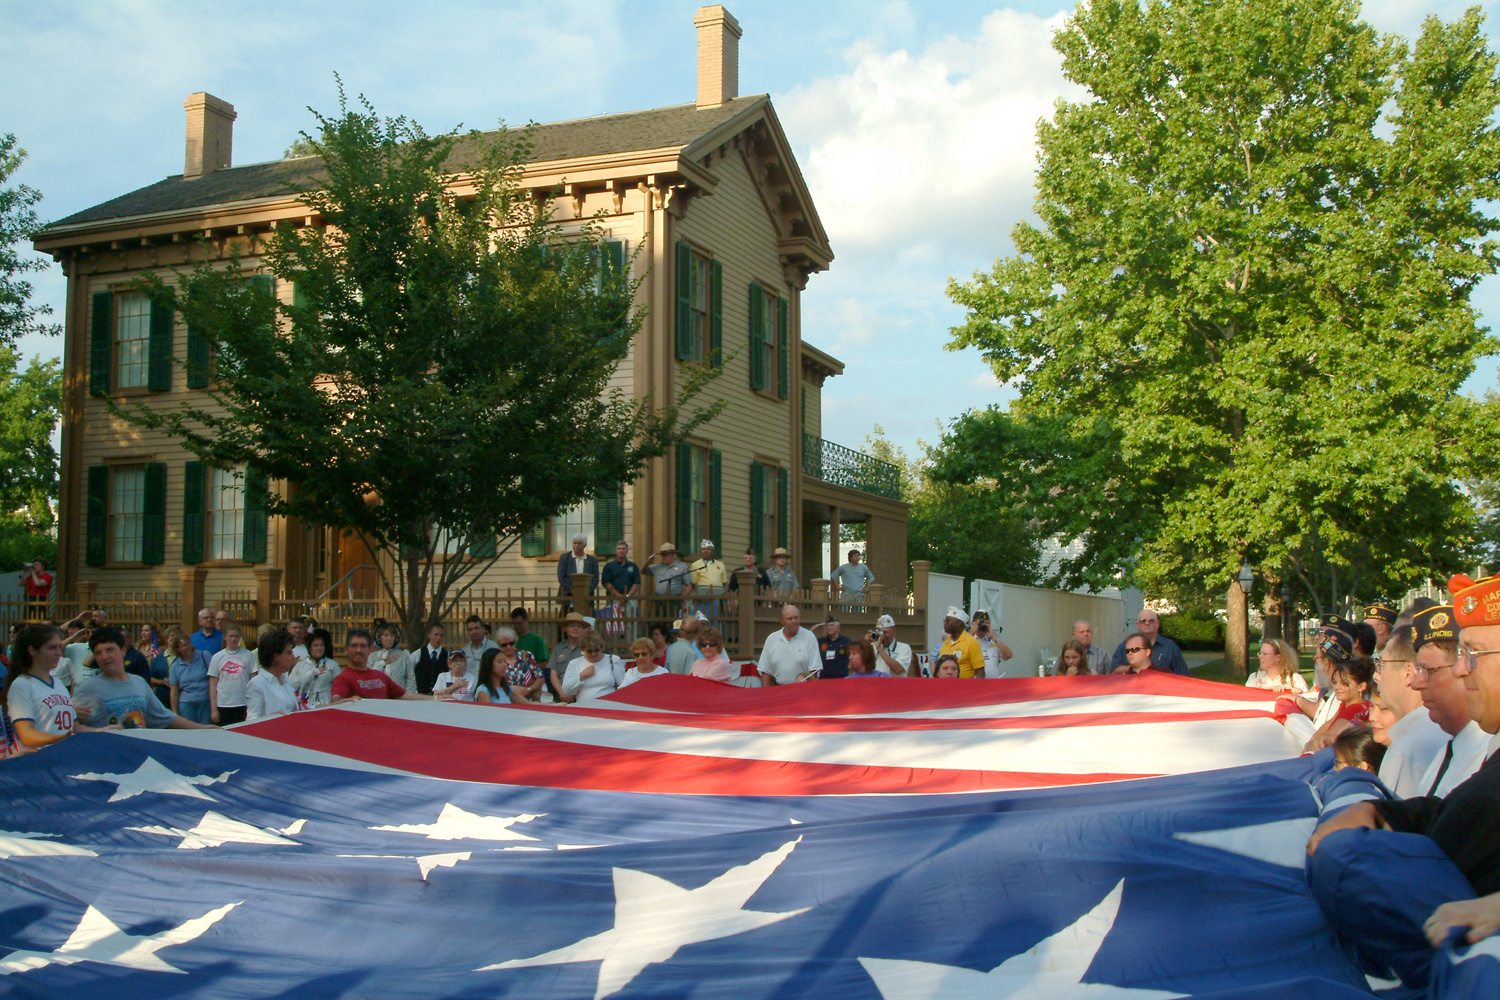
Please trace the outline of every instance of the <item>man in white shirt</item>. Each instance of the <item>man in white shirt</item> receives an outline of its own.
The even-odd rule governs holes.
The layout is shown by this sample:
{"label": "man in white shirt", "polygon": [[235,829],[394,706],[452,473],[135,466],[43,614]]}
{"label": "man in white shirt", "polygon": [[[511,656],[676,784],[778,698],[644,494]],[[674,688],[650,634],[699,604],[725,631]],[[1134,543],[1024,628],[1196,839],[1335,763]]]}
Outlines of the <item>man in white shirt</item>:
{"label": "man in white shirt", "polygon": [[817,640],[810,631],[800,626],[800,610],[788,603],[782,609],[780,617],[782,628],[768,636],[765,641],[758,667],[763,686],[793,683],[815,675],[821,665]]}
{"label": "man in white shirt", "polygon": [[1071,638],[1083,645],[1086,651],[1085,662],[1089,673],[1095,675],[1106,675],[1112,672],[1109,651],[1092,643],[1092,624],[1085,620],[1078,620],[1074,624]]}
{"label": "man in white shirt", "polygon": [[468,673],[471,678],[477,676],[480,661],[484,652],[489,649],[498,649],[498,645],[486,635],[486,627],[482,618],[476,614],[472,614],[465,620],[465,630],[470,642],[462,648],[465,656]]}
{"label": "man in white shirt", "polygon": [[979,643],[985,666],[985,678],[996,679],[1005,677],[1003,662],[1013,658],[1013,651],[999,639],[997,630],[992,625],[988,611],[978,610],[972,615],[971,632]]}
{"label": "man in white shirt", "polygon": [[294,640],[293,652],[299,661],[308,658],[306,640],[309,626],[304,617],[290,619],[287,625],[287,630]]}
{"label": "man in white shirt", "polygon": [[1431,718],[1452,739],[1421,777],[1422,795],[1444,797],[1455,787],[1476,773],[1484,761],[1490,739],[1471,718],[1463,682],[1452,669],[1457,659],[1457,627],[1451,606],[1439,606],[1422,610],[1414,617],[1416,660],[1412,686],[1419,691]]}
{"label": "man in white shirt", "polygon": [[896,639],[896,623],[891,615],[881,615],[877,621],[876,636],[873,645],[880,662],[892,677],[911,676],[921,676],[920,667],[915,663],[910,646]]}
{"label": "man in white shirt", "polygon": [[1398,798],[1412,798],[1426,793],[1426,786],[1420,785],[1420,779],[1432,762],[1445,752],[1449,737],[1431,718],[1422,701],[1422,693],[1410,686],[1415,669],[1415,654],[1412,641],[1412,628],[1406,625],[1389,638],[1384,649],[1378,672],[1378,689],[1382,700],[1397,720],[1388,729],[1391,744],[1379,768],[1379,778]]}

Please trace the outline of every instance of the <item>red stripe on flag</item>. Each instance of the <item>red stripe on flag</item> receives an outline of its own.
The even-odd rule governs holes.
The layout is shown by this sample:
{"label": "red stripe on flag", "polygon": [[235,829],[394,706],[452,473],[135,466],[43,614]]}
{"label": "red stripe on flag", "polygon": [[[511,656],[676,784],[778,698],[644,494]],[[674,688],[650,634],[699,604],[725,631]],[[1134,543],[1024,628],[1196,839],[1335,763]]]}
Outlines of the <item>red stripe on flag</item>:
{"label": "red stripe on flag", "polygon": [[643,680],[602,699],[670,711],[713,715],[810,716],[873,715],[918,712],[1009,703],[1118,695],[1152,695],[1261,704],[1269,712],[1277,697],[1269,691],[1152,671],[1137,675],[949,680],[921,678],[884,678],[858,684],[816,682],[760,688],[745,688],[674,674]]}
{"label": "red stripe on flag", "polygon": [[1070,785],[1153,776],[1128,773],[1069,774],[875,766],[743,759],[609,748],[507,734],[500,734],[337,710],[279,717],[239,728],[238,732],[295,746],[439,778],[514,785],[666,793],[779,796],[864,793],[940,793]]}

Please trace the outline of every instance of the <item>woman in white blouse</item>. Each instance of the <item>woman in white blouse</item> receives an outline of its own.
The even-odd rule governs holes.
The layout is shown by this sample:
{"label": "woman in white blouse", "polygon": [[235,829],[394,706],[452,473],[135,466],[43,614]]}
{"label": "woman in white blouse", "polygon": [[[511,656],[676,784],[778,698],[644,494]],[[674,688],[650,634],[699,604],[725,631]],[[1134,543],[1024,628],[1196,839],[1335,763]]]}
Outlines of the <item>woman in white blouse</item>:
{"label": "woman in white blouse", "polygon": [[296,690],[287,677],[296,660],[294,638],[286,630],[275,630],[258,643],[257,654],[260,670],[250,678],[247,691],[247,722],[293,713],[301,708]]}
{"label": "woman in white blouse", "polygon": [[585,634],[578,644],[582,655],[569,662],[561,687],[563,702],[572,703],[581,698],[598,698],[615,692],[623,682],[625,671],[624,663],[616,656],[605,653],[603,639],[592,631]]}
{"label": "woman in white blouse", "polygon": [[378,647],[369,660],[370,667],[384,671],[389,677],[406,690],[416,691],[415,664],[409,652],[398,645],[400,633],[398,628],[395,624],[387,622],[380,627],[377,633]]}
{"label": "woman in white blouse", "polygon": [[1259,670],[1247,679],[1246,686],[1287,694],[1303,694],[1309,687],[1300,672],[1300,660],[1295,650],[1286,641],[1267,639],[1260,645],[1259,660]]}

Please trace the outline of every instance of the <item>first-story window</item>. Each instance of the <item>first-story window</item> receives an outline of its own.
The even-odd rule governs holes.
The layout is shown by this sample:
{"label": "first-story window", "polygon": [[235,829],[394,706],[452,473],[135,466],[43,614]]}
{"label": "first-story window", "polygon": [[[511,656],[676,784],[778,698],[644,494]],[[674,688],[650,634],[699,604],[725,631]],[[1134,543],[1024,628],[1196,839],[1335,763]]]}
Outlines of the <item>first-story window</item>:
{"label": "first-story window", "polygon": [[109,509],[110,560],[114,562],[142,562],[145,504],[145,466],[140,466],[117,467],[112,470]]}
{"label": "first-story window", "polygon": [[205,506],[208,560],[236,560],[241,558],[243,539],[243,524],[245,507],[243,470],[211,468]]}

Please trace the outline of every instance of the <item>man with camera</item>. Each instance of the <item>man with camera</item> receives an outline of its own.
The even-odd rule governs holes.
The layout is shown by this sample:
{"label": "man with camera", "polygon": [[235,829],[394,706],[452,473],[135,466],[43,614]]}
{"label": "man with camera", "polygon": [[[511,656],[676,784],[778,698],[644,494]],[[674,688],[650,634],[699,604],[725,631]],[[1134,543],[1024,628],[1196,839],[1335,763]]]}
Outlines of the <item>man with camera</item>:
{"label": "man with camera", "polygon": [[985,665],[984,676],[993,679],[1005,676],[1002,665],[1003,661],[1011,659],[1014,653],[1008,646],[999,640],[999,634],[1003,629],[992,626],[989,613],[983,610],[976,610],[973,615],[972,627],[974,636],[978,641]]}
{"label": "man with camera", "polygon": [[876,629],[871,631],[868,637],[875,650],[877,656],[893,677],[912,676],[920,676],[920,670],[915,662],[910,646],[896,639],[896,625],[893,617],[887,614],[878,618]]}

